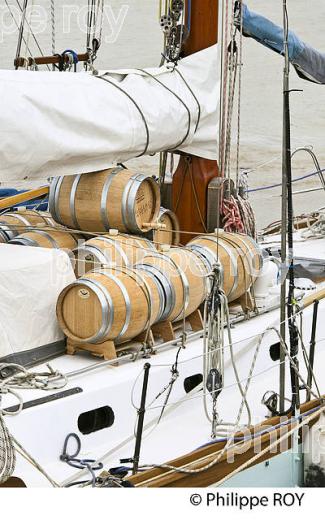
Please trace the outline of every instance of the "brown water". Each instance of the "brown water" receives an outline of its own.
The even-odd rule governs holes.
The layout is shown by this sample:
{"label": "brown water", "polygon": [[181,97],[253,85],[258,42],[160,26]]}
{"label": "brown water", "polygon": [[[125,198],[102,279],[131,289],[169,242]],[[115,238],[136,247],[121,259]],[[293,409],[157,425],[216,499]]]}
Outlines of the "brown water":
{"label": "brown water", "polygon": [[[281,182],[282,110],[282,88],[283,60],[279,57],[251,40],[245,38],[244,46],[241,124],[241,150],[240,161],[243,168],[253,170],[248,177],[252,188]],[[120,15],[123,22],[116,42],[103,42],[98,61],[98,68],[133,67],[153,66],[159,64],[162,41],[158,20],[158,0],[107,0],[106,4],[110,9],[110,21],[118,20]],[[291,97],[292,119],[292,135],[293,147],[312,145],[320,161],[321,166],[325,167],[325,148],[324,144],[325,128],[325,86],[319,86],[300,80],[292,70],[291,88],[304,90],[300,93],[293,93]],[[318,0],[288,0],[291,29],[296,31],[304,40],[325,52],[325,35],[322,22],[325,18],[325,2]],[[55,0],[57,37],[56,46],[58,52],[70,47],[81,52],[85,50],[85,34],[81,33],[73,16],[70,34],[62,35],[63,21],[63,6],[67,4],[75,4],[81,7],[86,5],[86,1]],[[253,193],[251,199],[255,209],[260,227],[280,217],[281,191],[277,189]],[[325,195],[323,191],[295,196],[295,211],[298,213],[325,206]],[[280,23],[282,22],[282,4],[280,0],[271,2],[256,0],[248,0],[248,5],[252,8]],[[5,36],[0,46],[0,68],[11,68],[17,40],[17,33]],[[314,166],[309,157],[301,153],[295,158],[293,173],[295,177],[314,170]],[[147,158],[137,162],[137,166],[147,171],[157,171],[157,158]],[[38,37],[46,52],[50,52],[50,24],[45,32]],[[305,182],[297,183],[295,189],[300,190],[318,186],[317,180],[313,178]],[[106,19],[103,34],[109,37],[112,33],[112,26]],[[41,4],[48,12],[49,0],[34,0],[34,4]],[[0,0],[0,16],[5,6],[4,0]],[[9,2],[15,5],[14,0]]]}

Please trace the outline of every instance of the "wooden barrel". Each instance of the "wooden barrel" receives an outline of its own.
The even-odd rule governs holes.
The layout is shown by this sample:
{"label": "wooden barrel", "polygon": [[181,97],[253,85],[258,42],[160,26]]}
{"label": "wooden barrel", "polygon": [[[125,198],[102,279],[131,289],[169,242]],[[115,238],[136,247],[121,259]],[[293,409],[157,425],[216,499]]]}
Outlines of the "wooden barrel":
{"label": "wooden barrel", "polygon": [[0,243],[6,243],[10,241],[15,235],[10,226],[5,225],[7,224],[1,224],[0,222]]}
{"label": "wooden barrel", "polygon": [[180,230],[178,218],[175,213],[169,210],[164,208],[160,208],[158,219],[158,224],[162,224],[165,228],[150,231],[147,235],[149,239],[155,243],[158,248],[160,244],[164,244],[177,246],[180,242]]}
{"label": "wooden barrel", "polygon": [[192,251],[178,248],[171,250],[165,254],[148,254],[140,264],[136,264],[136,269],[147,270],[155,274],[160,280],[164,287],[166,295],[166,303],[169,311],[164,313],[164,319],[173,322],[188,316],[194,312],[205,299],[207,292],[206,280],[205,276],[208,271],[205,266],[203,261],[200,262],[197,257]]}
{"label": "wooden barrel", "polygon": [[241,234],[229,233],[220,230],[218,234],[204,235],[194,238],[188,245],[189,248],[201,255],[204,260],[211,270],[215,264],[219,263],[221,268],[223,283],[223,288],[227,296],[229,301],[233,301],[245,294],[257,278],[263,266],[263,257],[259,246],[250,236]]}
{"label": "wooden barrel", "polygon": [[89,273],[64,289],[59,297],[57,305],[57,315],[60,326],[66,335],[71,339],[80,343],[99,344],[109,340],[119,343],[125,342],[134,338],[160,319],[165,305],[164,296],[159,285],[154,277],[147,273],[125,268],[107,268],[98,270]]}
{"label": "wooden barrel", "polygon": [[17,236],[8,243],[12,244],[29,246],[56,249],[65,249],[71,251],[76,248],[76,247],[82,238],[81,237],[65,231],[57,230],[50,231],[38,229],[33,231],[27,232]]}
{"label": "wooden barrel", "polygon": [[185,316],[188,316],[198,309],[199,307],[207,297],[209,290],[209,278],[208,280],[209,270],[203,259],[199,257],[189,248],[182,247],[180,248],[171,248],[169,252],[164,253],[182,270],[187,281],[186,285],[188,286],[188,303],[185,309]]}
{"label": "wooden barrel", "polygon": [[111,169],[99,172],[81,175],[61,177],[55,179],[50,188],[49,205],[51,213],[56,222],[74,229],[99,232],[114,229],[124,232],[139,233],[149,229],[143,225],[156,221],[158,216],[160,204],[160,193],[158,185],[153,178],[138,173],[134,173],[121,167]]}
{"label": "wooden barrel", "polygon": [[139,236],[135,236],[119,234],[115,235],[111,234],[109,235],[98,236],[87,241],[74,251],[76,262],[76,267],[75,271],[77,276],[82,276],[89,271],[103,266],[114,267],[131,267],[136,263],[141,261],[149,251],[157,251],[152,242],[145,238]]}
{"label": "wooden barrel", "polygon": [[49,227],[55,227],[55,223],[50,214],[46,212],[39,212],[35,210],[20,210],[18,211],[5,213],[0,216],[0,229],[4,230],[9,236],[9,240],[22,233],[26,227],[36,227],[40,226]]}

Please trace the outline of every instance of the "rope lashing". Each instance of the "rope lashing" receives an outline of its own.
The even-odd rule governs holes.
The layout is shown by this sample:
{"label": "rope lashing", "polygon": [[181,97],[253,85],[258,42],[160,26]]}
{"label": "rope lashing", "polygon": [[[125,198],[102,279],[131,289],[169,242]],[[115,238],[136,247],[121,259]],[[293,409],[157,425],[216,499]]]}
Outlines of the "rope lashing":
{"label": "rope lashing", "polygon": [[79,59],[78,60],[78,55],[75,51],[70,49],[66,49],[62,54],[63,57],[67,55],[71,55],[74,66],[75,65],[78,63]]}
{"label": "rope lashing", "polygon": [[[150,153],[150,135],[149,126],[144,113],[140,105],[128,91],[124,89],[118,84],[108,77],[108,72],[103,75],[97,75],[94,77],[105,81],[120,91],[131,101],[138,112],[143,122],[145,129],[146,139],[143,151],[136,157],[138,158]],[[147,71],[142,69],[136,69],[144,75],[150,78],[156,82],[173,96],[186,110],[188,122],[186,129],[186,133],[182,140],[176,144],[174,146],[170,151],[176,150],[185,143],[191,131],[192,126],[194,122],[191,114],[191,110],[180,96],[172,90],[155,76]],[[183,82],[197,106],[198,113],[195,125],[194,134],[197,130],[200,122],[202,110],[199,101],[190,86],[181,72],[177,70],[176,66],[171,72],[176,71],[180,78]]]}
{"label": "rope lashing", "polygon": [[[76,73],[76,68],[79,60],[76,52],[70,49],[66,49],[62,54],[55,54],[59,59],[59,63],[57,69],[58,67],[59,71],[64,71],[68,69],[71,70],[71,67],[74,66],[74,70]],[[66,58],[68,58],[68,62],[67,63]]]}

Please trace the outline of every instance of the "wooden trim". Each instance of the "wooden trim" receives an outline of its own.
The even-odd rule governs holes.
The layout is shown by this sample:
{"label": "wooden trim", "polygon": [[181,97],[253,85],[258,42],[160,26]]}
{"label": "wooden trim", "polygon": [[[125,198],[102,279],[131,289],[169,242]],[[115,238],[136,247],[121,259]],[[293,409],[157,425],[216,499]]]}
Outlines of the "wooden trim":
{"label": "wooden trim", "polygon": [[[191,0],[191,31],[189,36],[185,42],[183,47],[184,55],[187,56],[197,52],[213,45],[218,42],[218,29],[219,7],[219,0]],[[187,8],[189,3],[187,0]]]}
{"label": "wooden trim", "polygon": [[305,298],[303,299],[302,304],[303,308],[306,308],[312,305],[316,300],[320,301],[324,299],[325,299],[325,287],[309,295]]}
{"label": "wooden trim", "polygon": [[[27,65],[31,66],[34,64],[39,65],[56,64],[60,64],[61,55],[53,55],[51,56],[44,56],[32,58],[31,57],[27,58],[21,57],[15,59],[14,64],[15,67],[23,67]],[[77,54],[78,62],[87,62],[90,57],[88,53],[80,53],[82,54]],[[64,57],[64,63],[68,63],[70,57],[66,54]]]}
{"label": "wooden trim", "polygon": [[[198,474],[190,475],[182,473],[178,473],[164,468],[158,468],[134,475],[128,480],[136,487],[205,487],[214,484],[242,465],[255,455],[253,446],[244,453],[236,454],[236,446],[228,450],[220,459],[218,463],[208,470]],[[215,458],[225,446],[226,442],[216,444],[208,445],[167,463],[175,467],[181,467],[191,464],[191,468],[196,469],[204,466]],[[265,434],[260,437],[261,445],[261,451],[266,448],[272,437],[272,441],[279,438],[281,434],[288,431],[288,427],[280,429]],[[267,453],[262,456],[249,467],[253,466],[271,458],[290,449],[290,444],[289,440],[285,447],[280,443],[274,453]],[[274,417],[267,420],[248,430],[252,433],[256,433],[268,427],[279,425],[281,417]],[[320,405],[322,400],[313,400],[302,405],[301,409],[301,413],[305,413]],[[228,463],[227,457],[232,453],[234,456],[234,463]],[[239,438],[243,437],[243,432],[239,431],[235,436]]]}
{"label": "wooden trim", "polygon": [[48,195],[49,191],[49,186],[45,186],[40,188],[35,189],[22,193],[5,198],[0,200],[0,210],[7,209],[22,203],[30,201]]}

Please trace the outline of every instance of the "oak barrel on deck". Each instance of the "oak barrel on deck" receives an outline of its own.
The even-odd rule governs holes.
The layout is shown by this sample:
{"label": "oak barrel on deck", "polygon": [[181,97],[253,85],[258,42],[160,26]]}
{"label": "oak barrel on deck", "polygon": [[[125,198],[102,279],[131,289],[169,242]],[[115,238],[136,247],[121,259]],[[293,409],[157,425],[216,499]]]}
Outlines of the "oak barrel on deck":
{"label": "oak barrel on deck", "polygon": [[167,252],[165,253],[178,267],[184,274],[185,284],[188,291],[188,295],[185,307],[185,316],[188,316],[198,309],[208,295],[209,289],[209,278],[208,280],[209,271],[203,259],[197,256],[190,248],[181,247],[179,248],[172,248]]}
{"label": "oak barrel on deck", "polygon": [[21,210],[13,212],[8,212],[0,215],[0,242],[1,240],[1,236],[8,241],[25,231],[24,228],[36,227],[40,226],[49,227],[55,227],[55,223],[50,214],[46,212],[39,212],[35,210]]}
{"label": "oak barrel on deck", "polygon": [[211,270],[215,264],[219,263],[222,272],[223,284],[223,288],[229,301],[233,301],[244,295],[256,280],[263,266],[263,257],[259,246],[250,236],[241,234],[228,233],[221,230],[217,233],[198,236],[189,243],[188,247],[202,256],[209,266]]}
{"label": "oak barrel on deck", "polygon": [[164,319],[172,322],[177,321],[192,314],[200,305],[205,299],[207,292],[206,279],[207,271],[203,261],[198,260],[197,256],[190,250],[181,248],[175,248],[164,254],[148,254],[140,264],[136,264],[136,269],[145,270],[154,273],[165,287],[167,311],[165,312]]}
{"label": "oak barrel on deck", "polygon": [[154,242],[158,248],[162,244],[172,245],[177,246],[180,242],[180,228],[178,218],[175,213],[170,210],[164,208],[160,208],[157,222],[165,227],[161,229],[152,230],[147,234],[148,238]]}
{"label": "oak barrel on deck", "polygon": [[71,339],[80,343],[99,344],[109,340],[119,343],[123,343],[136,337],[150,326],[160,320],[165,304],[164,294],[156,278],[148,273],[125,268],[103,268],[89,273],[64,289],[59,297],[57,305],[57,315],[60,326],[66,335]]}
{"label": "oak barrel on deck", "polygon": [[111,229],[117,229],[122,232],[139,233],[149,229],[144,225],[156,221],[160,206],[160,192],[157,182],[151,177],[136,173],[121,167],[94,173],[56,178],[50,186],[49,205],[52,216],[56,221],[73,229],[98,232],[107,231]]}
{"label": "oak barrel on deck", "polygon": [[5,224],[1,224],[0,222],[0,243],[6,243],[13,238],[15,234],[10,227]]}
{"label": "oak barrel on deck", "polygon": [[8,243],[12,244],[53,249],[65,249],[71,251],[77,247],[82,238],[78,236],[71,233],[60,230],[46,230],[39,229],[31,231],[18,235]]}
{"label": "oak barrel on deck", "polygon": [[81,246],[74,251],[76,262],[76,266],[75,271],[77,276],[81,276],[94,269],[104,266],[112,267],[116,266],[121,267],[130,267],[142,260],[149,251],[156,251],[154,244],[146,238],[139,236],[134,236],[122,234],[109,234],[95,237],[87,241]]}

